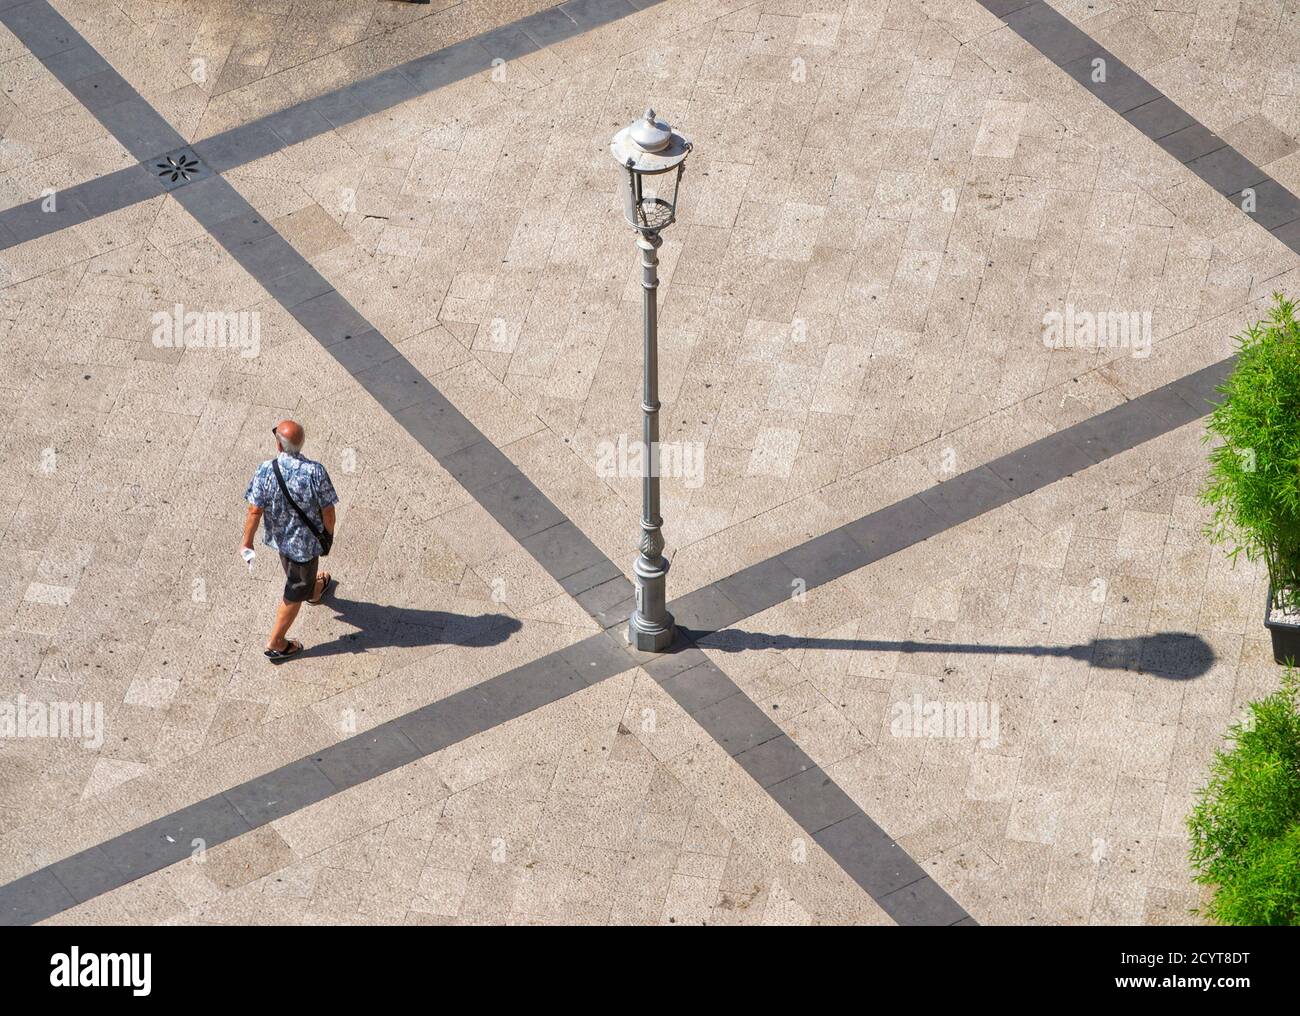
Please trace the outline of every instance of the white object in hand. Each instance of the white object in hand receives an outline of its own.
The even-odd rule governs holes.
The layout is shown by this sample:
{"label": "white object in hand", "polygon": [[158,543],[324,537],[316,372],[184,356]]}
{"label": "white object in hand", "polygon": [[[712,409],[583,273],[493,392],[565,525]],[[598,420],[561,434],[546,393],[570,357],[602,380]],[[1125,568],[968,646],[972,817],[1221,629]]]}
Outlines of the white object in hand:
{"label": "white object in hand", "polygon": [[249,548],[244,548],[241,552],[242,559],[247,563],[249,572],[253,572],[255,553],[254,549]]}

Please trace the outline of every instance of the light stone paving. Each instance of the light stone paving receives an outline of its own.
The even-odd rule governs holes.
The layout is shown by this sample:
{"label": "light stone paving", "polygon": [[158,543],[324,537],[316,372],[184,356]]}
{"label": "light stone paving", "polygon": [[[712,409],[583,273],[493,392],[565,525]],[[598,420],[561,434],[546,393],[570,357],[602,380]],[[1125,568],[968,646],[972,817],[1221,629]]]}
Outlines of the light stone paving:
{"label": "light stone paving", "polygon": [[188,140],[206,137],[297,101],[341,86],[553,5],[553,0],[435,0],[427,5],[370,0],[353,3],[297,4],[281,0],[266,0],[250,6],[210,0],[181,5],[145,0],[125,8],[89,0],[60,0],[54,7]]}
{"label": "light stone paving", "polygon": [[1285,4],[1243,4],[1192,0],[1163,8],[1141,2],[1048,2],[1235,148],[1293,191],[1300,187],[1300,100],[1300,16]]}
{"label": "light stone paving", "polygon": [[[774,608],[704,642],[712,657],[981,923],[1187,923],[1197,898],[1186,877],[1184,815],[1222,733],[1249,700],[1273,691],[1279,674],[1258,615],[1267,584],[1261,569],[1229,565],[1199,533],[1206,514],[1193,497],[1202,478],[1200,427],[1191,425],[1136,450],[1076,478],[1097,488],[1094,500],[1062,506],[1063,483],[1036,494],[1057,500],[1056,525],[1041,530],[1026,519],[1019,501],[810,593],[807,602]],[[927,702],[997,702],[1000,713],[994,744],[971,738],[917,738],[893,731],[894,707],[919,695]],[[1196,634],[1213,660],[1204,674],[1183,678],[1159,675],[1159,656],[1122,643],[1164,633]],[[1096,640],[1121,640],[1081,659],[1058,653]]]}
{"label": "light stone paving", "polygon": [[[612,26],[565,45],[601,46],[610,63],[546,86],[511,63],[503,83],[481,76],[343,130],[367,140],[340,151],[333,136],[290,148],[230,174],[243,192],[302,221],[314,265],[369,315],[485,431],[501,417],[546,424],[521,438],[501,426],[509,455],[616,562],[627,557],[628,523],[640,507],[635,470],[607,475],[623,444],[638,433],[639,308],[632,247],[614,212],[602,139],[647,92],[697,140],[683,191],[683,212],[661,251],[663,440],[700,455],[701,472],[664,480],[665,532],[679,594],[919,489],[1230,354],[1229,336],[1259,314],[1270,292],[1295,280],[1299,259],[985,14],[968,23],[969,48],[925,20],[863,9],[848,30],[814,32],[801,19],[752,5],[680,39],[641,14],[650,41],[623,57]],[[1045,350],[1042,315],[1067,306],[1149,314],[1154,351],[1144,358],[1122,350]],[[411,300],[367,301],[377,264],[403,279],[440,323],[431,357],[409,320]],[[471,354],[446,363],[444,333],[455,335]],[[807,80],[795,82],[780,52],[806,60]],[[1033,56],[1025,83],[998,73]],[[666,68],[700,67],[694,82]],[[555,145],[555,131],[574,134],[573,147]],[[1166,189],[1195,197],[1161,203]]]}
{"label": "light stone paving", "polygon": [[[103,700],[112,737],[94,753],[66,740],[5,742],[0,870],[7,879],[413,708],[584,638],[599,629],[543,569],[274,303],[173,203],[151,230],[116,251],[3,290],[7,333],[6,391],[13,407],[5,429],[4,608],[6,612],[4,698]],[[341,497],[339,548],[326,564],[341,583],[329,606],[306,608],[298,630],[315,657],[302,668],[269,667],[260,652],[283,579],[274,556],[262,549],[251,577],[235,553],[244,514],[243,494],[256,463],[269,455],[270,427],[289,414],[305,423],[309,453],[327,463]],[[245,358],[235,349],[158,350],[149,341],[154,308],[228,306],[233,302],[261,314],[262,355]],[[52,800],[71,800],[71,807],[50,811]]]}
{"label": "light stone paving", "polygon": [[8,29],[0,25],[0,203],[6,208],[40,197],[44,191],[59,190],[131,165],[136,161]]}
{"label": "light stone paving", "polygon": [[646,674],[633,671],[347,792],[61,914],[49,923],[277,923],[889,924],[889,919]]}
{"label": "light stone paving", "polygon": [[[639,433],[639,299],[632,242],[618,221],[607,136],[648,101],[695,138],[680,217],[662,250],[664,440],[703,445],[702,483],[664,482],[674,597],[1220,359],[1275,288],[1295,290],[1300,261],[975,4],[668,3],[618,22],[228,173],[236,188],[619,566],[630,564],[640,497],[635,475],[600,475],[600,450]],[[6,695],[103,699],[115,738],[98,753],[65,744],[0,743],[0,881],[10,879],[346,736],[403,712],[584,638],[595,624],[169,196],[4,251],[0,319],[7,414],[3,471]],[[1205,456],[1194,425],[1122,455],[714,636],[705,651],[979,922],[1185,922],[1190,904],[1181,819],[1220,733],[1247,698],[1272,690],[1259,576],[1204,546],[1194,499]],[[57,921],[422,920],[888,922],[809,837],[803,864],[789,856],[802,831],[643,674],[632,672],[211,850],[210,867],[178,865],[63,914]],[[362,4],[321,14],[270,4],[249,20],[221,2],[186,5],[54,5],[188,138],[197,139],[542,7]],[[507,615],[519,627],[497,646],[430,645],[409,638],[271,670],[258,651],[276,586],[264,554],[251,581],[234,555],[243,489],[278,417],[299,417],[343,496],[339,551],[328,562],[352,608],[306,615],[308,645],[346,639],[364,608]],[[1188,12],[1059,9],[1295,190],[1294,78],[1285,46],[1255,55],[1253,84],[1221,102],[1185,68],[1211,54],[1207,75],[1241,64],[1239,50],[1211,38],[1228,14],[1204,2]],[[131,164],[120,147],[0,28],[4,205]],[[1182,681],[1050,655],[909,652],[852,645],[865,639],[1056,647],[1177,632],[1201,635],[1216,657],[1208,673]],[[147,343],[150,313],[176,304],[260,312],[262,355],[155,349]],[[1151,312],[1153,352],[1045,350],[1041,316],[1064,305]],[[999,703],[999,745],[890,736],[889,706],[915,695]],[[31,600],[33,590],[76,589],[65,607]],[[811,639],[808,647],[768,647],[761,634]],[[657,710],[660,733],[642,730],[643,708]],[[193,56],[208,60],[204,84],[190,79]]]}

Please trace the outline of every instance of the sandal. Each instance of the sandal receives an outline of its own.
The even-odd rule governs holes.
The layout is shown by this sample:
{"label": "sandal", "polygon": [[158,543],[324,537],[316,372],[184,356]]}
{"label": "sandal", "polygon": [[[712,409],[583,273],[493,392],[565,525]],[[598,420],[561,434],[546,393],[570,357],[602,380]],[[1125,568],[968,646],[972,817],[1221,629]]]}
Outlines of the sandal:
{"label": "sandal", "polygon": [[303,644],[297,640],[287,640],[286,648],[282,650],[268,649],[264,650],[264,655],[273,662],[277,663],[289,658],[299,655],[303,652]]}
{"label": "sandal", "polygon": [[330,573],[326,572],[321,575],[323,582],[320,595],[314,599],[308,599],[306,602],[310,605],[320,605],[334,583],[334,579]]}

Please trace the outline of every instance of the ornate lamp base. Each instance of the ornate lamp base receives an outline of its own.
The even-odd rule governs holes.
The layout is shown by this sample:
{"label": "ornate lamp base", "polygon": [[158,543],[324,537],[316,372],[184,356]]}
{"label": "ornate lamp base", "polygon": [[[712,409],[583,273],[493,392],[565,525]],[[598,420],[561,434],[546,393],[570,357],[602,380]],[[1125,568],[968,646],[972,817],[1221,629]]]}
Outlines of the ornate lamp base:
{"label": "ornate lamp base", "polygon": [[629,643],[641,652],[662,652],[670,647],[674,639],[674,619],[666,608],[666,576],[669,564],[660,552],[652,560],[639,555],[633,565],[636,608],[629,619],[628,628]]}
{"label": "ornate lamp base", "polygon": [[667,626],[652,623],[645,618],[638,611],[633,613],[629,620],[628,629],[629,644],[641,652],[656,653],[666,651],[673,643],[675,631],[672,614],[666,614]]}

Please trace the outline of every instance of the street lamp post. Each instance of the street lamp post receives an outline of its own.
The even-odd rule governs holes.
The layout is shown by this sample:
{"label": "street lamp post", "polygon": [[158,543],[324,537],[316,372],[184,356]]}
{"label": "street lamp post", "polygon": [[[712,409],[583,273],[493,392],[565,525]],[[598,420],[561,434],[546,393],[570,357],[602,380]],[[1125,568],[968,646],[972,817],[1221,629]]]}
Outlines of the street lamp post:
{"label": "street lamp post", "polygon": [[[669,565],[663,554],[664,544],[660,512],[657,333],[658,250],[662,243],[660,232],[675,220],[677,196],[691,142],[647,110],[643,117],[614,136],[609,150],[627,174],[624,207],[627,223],[638,231],[637,245],[641,253],[644,333],[643,372],[643,471],[640,552],[634,564],[636,607],[629,620],[628,641],[640,651],[662,652],[673,643],[673,619],[666,607],[666,577]],[[644,177],[666,174],[676,169],[671,200],[644,192]]]}

